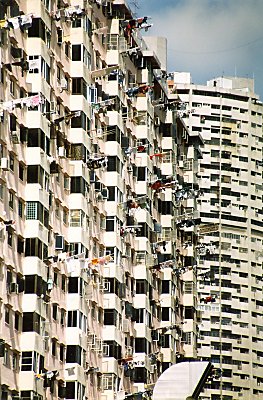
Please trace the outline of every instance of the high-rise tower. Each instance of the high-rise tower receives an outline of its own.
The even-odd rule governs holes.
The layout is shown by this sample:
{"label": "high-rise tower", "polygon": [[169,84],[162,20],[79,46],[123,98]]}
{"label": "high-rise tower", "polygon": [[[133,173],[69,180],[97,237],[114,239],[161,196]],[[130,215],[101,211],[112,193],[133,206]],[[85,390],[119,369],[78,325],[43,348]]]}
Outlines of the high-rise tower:
{"label": "high-rise tower", "polygon": [[204,140],[203,154],[198,175],[200,187],[204,194],[198,201],[202,226],[199,231],[200,239],[197,248],[199,254],[198,283],[199,309],[202,313],[202,321],[199,331],[198,356],[203,359],[209,359],[222,370],[222,378],[208,386],[203,398],[215,400],[260,399],[263,395],[263,384],[262,319],[263,313],[262,290],[262,228],[263,224],[262,213],[262,104],[254,91],[254,83],[252,79],[225,77],[207,81],[207,86],[195,85],[191,83],[190,73],[174,73],[174,78],[169,85],[172,92],[178,94],[185,103],[184,121],[190,132],[199,132]]}

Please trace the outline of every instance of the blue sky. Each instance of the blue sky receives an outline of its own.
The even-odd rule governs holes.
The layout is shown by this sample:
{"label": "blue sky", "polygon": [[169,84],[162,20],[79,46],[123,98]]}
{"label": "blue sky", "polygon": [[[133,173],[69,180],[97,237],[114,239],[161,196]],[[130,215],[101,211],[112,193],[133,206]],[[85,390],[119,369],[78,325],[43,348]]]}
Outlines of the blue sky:
{"label": "blue sky", "polygon": [[148,34],[168,37],[168,71],[190,71],[193,83],[204,84],[208,80],[218,76],[236,75],[244,77],[255,78],[255,91],[263,101],[263,0],[129,0],[131,4],[136,1],[139,7],[137,11],[138,16],[150,15],[153,25]]}

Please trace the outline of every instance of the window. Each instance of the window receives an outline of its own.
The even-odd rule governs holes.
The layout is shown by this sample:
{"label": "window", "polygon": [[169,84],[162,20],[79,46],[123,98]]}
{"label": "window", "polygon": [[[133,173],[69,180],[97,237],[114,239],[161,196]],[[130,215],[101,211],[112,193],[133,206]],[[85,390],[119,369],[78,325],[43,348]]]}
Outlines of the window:
{"label": "window", "polygon": [[89,69],[91,66],[91,55],[85,47],[84,45],[83,48],[83,61],[84,65],[88,67]]}
{"label": "window", "polygon": [[30,55],[29,57],[28,55],[29,67],[29,73],[39,73],[40,60],[40,56],[38,55]]}
{"label": "window", "polygon": [[138,167],[137,172],[138,170],[137,175],[137,180],[140,181],[146,181],[147,174],[146,172],[147,168],[145,167]]}
{"label": "window", "polygon": [[49,211],[39,202],[27,202],[26,205],[26,219],[31,220],[38,220],[47,228],[48,228],[49,222]]}
{"label": "window", "polygon": [[136,322],[139,323],[144,323],[144,315],[145,309],[143,308],[138,308],[140,309],[136,309]]}
{"label": "window", "polygon": [[0,181],[0,200],[2,200],[3,202],[5,190],[5,183],[2,181]]}
{"label": "window", "polygon": [[20,313],[16,312],[15,313],[15,328],[18,332],[20,329],[20,323],[21,317]]}
{"label": "window", "polygon": [[80,366],[81,364],[81,348],[80,346],[72,345],[67,345],[66,354],[66,362],[69,363],[78,363]]}
{"label": "window", "polygon": [[34,312],[27,312],[23,313],[23,323],[22,332],[35,332],[40,333],[40,315]]}
{"label": "window", "polygon": [[42,57],[41,59],[41,71],[42,77],[46,80],[49,85],[50,83],[50,71],[51,71],[50,67]]}
{"label": "window", "polygon": [[9,155],[9,166],[11,171],[14,171],[14,167],[15,161],[14,156],[11,152]]}
{"label": "window", "polygon": [[41,129],[37,128],[32,128],[28,129],[28,142],[27,140],[28,147],[40,147],[40,148],[48,153],[50,144],[50,140],[47,138],[45,134]]}
{"label": "window", "polygon": [[66,311],[63,309],[61,309],[60,314],[60,322],[61,326],[64,326],[65,325]]}
{"label": "window", "polygon": [[[73,277],[69,277],[68,282],[68,293],[79,293],[79,278],[81,282],[83,282],[81,278]],[[77,252],[76,254],[78,254]]]}
{"label": "window", "polygon": [[27,182],[30,183],[39,183],[43,189],[43,187],[44,169],[39,165],[29,165],[27,169]]}
{"label": "window", "polygon": [[113,309],[105,309],[104,312],[104,325],[117,325],[117,320],[118,314],[117,310]]}
{"label": "window", "polygon": [[27,352],[22,352],[21,367],[21,371],[32,371],[33,361],[33,353],[31,352],[25,351]]}
{"label": "window", "polygon": [[9,227],[7,234],[7,239],[8,245],[12,247],[13,243],[13,233],[14,233],[13,229]]}
{"label": "window", "polygon": [[80,193],[84,195],[84,197],[88,190],[88,185],[84,178],[83,177],[79,177],[73,176],[75,177],[71,177],[70,186],[70,193]]}
{"label": "window", "polygon": [[116,171],[120,173],[121,168],[121,164],[119,158],[116,156],[108,156],[108,160],[107,171]]}
{"label": "window", "polygon": [[12,79],[10,79],[10,94],[14,96],[15,94],[15,81]]}
{"label": "window", "polygon": [[48,48],[50,48],[50,32],[47,28],[45,24],[42,19],[38,18],[33,18],[32,22],[32,26],[28,29],[28,37],[38,37],[42,39],[47,45]]}
{"label": "window", "polygon": [[52,356],[54,356],[55,358],[56,354],[57,340],[53,338],[52,337],[51,346],[51,352]]}
{"label": "window", "polygon": [[24,239],[18,236],[17,239],[17,252],[20,254],[24,253]]}
{"label": "window", "polygon": [[8,324],[10,323],[11,313],[11,311],[9,307],[5,307],[5,323]]}
{"label": "window", "polygon": [[19,179],[22,181],[24,181],[24,176],[25,168],[23,164],[21,163],[19,163]]}
{"label": "window", "polygon": [[12,368],[13,370],[17,370],[18,368],[18,362],[19,358],[18,353],[14,352],[13,351],[12,358]]}
{"label": "window", "polygon": [[67,326],[70,327],[77,327],[77,310],[73,310],[75,311],[68,311],[68,315]]}
{"label": "window", "polygon": [[42,242],[39,238],[27,238],[26,241],[25,254],[26,258],[28,256],[35,256],[41,259],[46,258],[47,254],[47,246],[44,244]]}
{"label": "window", "polygon": [[70,210],[70,226],[73,227],[79,227],[83,226],[85,219],[85,215],[83,211],[81,210]]}
{"label": "window", "polygon": [[52,318],[57,321],[58,315],[58,306],[57,304],[53,304],[52,309]]}
{"label": "window", "polygon": [[66,382],[66,398],[69,399],[75,399],[75,382]]}
{"label": "window", "polygon": [[162,293],[170,293],[170,281],[168,280],[163,280],[162,283]]}
{"label": "window", "polygon": [[190,332],[184,332],[183,335],[183,342],[188,345],[191,345],[192,343],[192,333]]}
{"label": "window", "polygon": [[115,217],[107,216],[106,219],[106,230],[107,232],[111,232],[115,231],[116,228],[115,225],[116,218]]}
{"label": "window", "polygon": [[61,287],[62,291],[65,291],[66,287],[66,277],[67,276],[63,275],[61,277]]}
{"label": "window", "polygon": [[72,94],[75,95],[83,95],[87,100],[87,84],[83,78],[72,78]]}
{"label": "window", "polygon": [[147,343],[147,340],[144,338],[135,338],[135,352],[138,353],[147,353],[149,346]]}
{"label": "window", "polygon": [[59,201],[55,201],[55,215],[58,219],[60,216],[60,205]]}
{"label": "window", "polygon": [[64,362],[65,358],[65,346],[62,344],[60,344],[59,349],[59,358],[61,362]]}
{"label": "window", "polygon": [[136,293],[139,294],[147,294],[148,290],[148,288],[147,281],[145,280],[141,280],[137,279],[136,282]]}
{"label": "window", "polygon": [[37,219],[37,202],[27,202],[26,205],[26,219],[31,220],[29,219],[35,220],[33,219]]}
{"label": "window", "polygon": [[82,111],[81,110],[80,116],[76,116],[72,118],[71,119],[71,128],[81,128],[85,130],[88,130],[89,128],[89,120],[87,118],[86,114]]}
{"label": "window", "polygon": [[69,42],[65,42],[65,54],[69,59],[70,55],[70,43]]}
{"label": "window", "polygon": [[12,210],[14,207],[14,193],[11,191],[9,191],[9,206]]}
{"label": "window", "polygon": [[82,48],[81,44],[75,44],[73,45],[72,46],[72,61],[81,61],[81,46]]}
{"label": "window", "polygon": [[10,368],[9,351],[9,347],[5,347],[4,353],[4,357],[3,364],[8,368]]}
{"label": "window", "polygon": [[19,217],[23,218],[24,214],[24,204],[19,198],[18,203],[18,213]]}
{"label": "window", "polygon": [[162,307],[162,321],[169,321],[170,308],[168,307]]}
{"label": "window", "polygon": [[115,381],[116,379],[114,374],[110,374],[104,373],[102,377],[102,384],[103,390],[114,390],[115,388]]}

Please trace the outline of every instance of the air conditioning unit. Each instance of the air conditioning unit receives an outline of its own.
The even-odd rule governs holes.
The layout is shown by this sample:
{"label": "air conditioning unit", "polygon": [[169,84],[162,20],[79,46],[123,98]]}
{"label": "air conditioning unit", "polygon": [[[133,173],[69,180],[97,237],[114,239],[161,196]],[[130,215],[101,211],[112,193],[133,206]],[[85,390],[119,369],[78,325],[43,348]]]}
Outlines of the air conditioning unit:
{"label": "air conditioning unit", "polygon": [[9,284],[9,292],[12,293],[18,293],[18,284],[13,282]]}
{"label": "air conditioning unit", "polygon": [[55,101],[51,101],[50,104],[50,113],[57,113],[57,106]]}
{"label": "air conditioning unit", "polygon": [[129,320],[127,319],[123,319],[123,332],[125,333],[129,333]]}
{"label": "air conditioning unit", "polygon": [[130,173],[134,172],[133,171],[133,167],[132,166],[128,166],[127,168],[127,172]]}
{"label": "air conditioning unit", "polygon": [[151,365],[150,368],[150,372],[151,374],[155,373],[155,372],[157,368],[157,366],[155,365]]}
{"label": "air conditioning unit", "polygon": [[103,188],[101,191],[102,198],[105,200],[107,200],[109,196],[109,192],[107,188]]}
{"label": "air conditioning unit", "polygon": [[154,121],[154,125],[156,126],[160,126],[160,118],[159,117],[155,117]]}
{"label": "air conditioning unit", "polygon": [[68,88],[68,83],[66,79],[64,78],[62,78],[60,82],[60,85],[59,85],[62,90],[67,90]]}
{"label": "air conditioning unit", "polygon": [[12,131],[10,135],[11,135],[11,139],[13,144],[19,144],[20,142],[20,133],[17,131]]}
{"label": "air conditioning unit", "polygon": [[182,161],[179,161],[179,167],[182,168],[184,167],[184,161],[180,160]]}
{"label": "air conditioning unit", "polygon": [[8,159],[6,157],[2,157],[4,158],[1,158],[1,165],[0,165],[2,170],[9,170],[9,166]]}
{"label": "air conditioning unit", "polygon": [[103,186],[101,182],[97,181],[95,183],[95,192],[101,192],[103,188]]}
{"label": "air conditioning unit", "polygon": [[66,158],[66,150],[64,146],[62,146],[58,148],[58,156],[62,158]]}
{"label": "air conditioning unit", "polygon": [[55,240],[55,250],[63,250],[64,248],[64,237],[61,235],[56,235]]}
{"label": "air conditioning unit", "polygon": [[133,350],[132,346],[127,346],[125,352],[125,356],[128,357],[132,357],[133,355]]}
{"label": "air conditioning unit", "polygon": [[90,334],[92,333],[88,334],[87,341],[87,345],[90,346],[94,347],[96,343],[96,335],[94,334]]}

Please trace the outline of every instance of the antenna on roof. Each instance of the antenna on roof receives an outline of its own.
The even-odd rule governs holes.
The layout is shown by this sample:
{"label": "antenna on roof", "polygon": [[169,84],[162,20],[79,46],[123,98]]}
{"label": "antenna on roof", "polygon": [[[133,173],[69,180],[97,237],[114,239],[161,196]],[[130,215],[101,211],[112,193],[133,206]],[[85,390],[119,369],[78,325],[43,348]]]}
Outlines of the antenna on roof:
{"label": "antenna on roof", "polygon": [[133,9],[132,10],[133,13],[136,18],[138,15],[138,11],[140,7],[139,4],[139,0],[130,0],[130,4]]}

